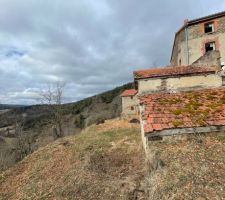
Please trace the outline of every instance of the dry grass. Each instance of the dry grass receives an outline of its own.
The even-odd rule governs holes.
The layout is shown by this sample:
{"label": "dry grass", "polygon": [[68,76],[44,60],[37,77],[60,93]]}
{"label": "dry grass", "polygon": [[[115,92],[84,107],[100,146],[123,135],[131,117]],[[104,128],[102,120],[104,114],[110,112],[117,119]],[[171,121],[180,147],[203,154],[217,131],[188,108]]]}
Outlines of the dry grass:
{"label": "dry grass", "polygon": [[117,120],[109,120],[105,124],[90,127],[79,135],[61,139],[35,152],[11,169],[0,175],[0,200],[45,199],[112,199],[144,199],[143,183],[144,175],[144,157],[140,139],[139,126],[135,125],[131,125],[125,121]]}
{"label": "dry grass", "polygon": [[[150,146],[149,160],[148,164],[149,168],[148,186],[149,192],[149,199],[166,199],[164,200],[173,199],[183,199],[187,200],[198,199],[225,199],[225,140],[224,133],[217,134],[204,135],[193,135],[181,140],[173,140],[152,142]],[[161,166],[157,164],[161,162]]]}
{"label": "dry grass", "polygon": [[[97,126],[92,126],[85,130],[79,135],[61,139],[33,153],[9,170],[4,173],[0,174],[0,200],[40,200],[58,200],[71,199],[82,200],[111,199],[115,200],[136,199],[146,199],[148,195],[150,200],[191,199],[225,199],[225,138],[224,133],[220,134],[193,135],[181,140],[175,139],[172,136],[170,140],[157,141],[151,142],[148,155],[147,170],[146,174],[144,158],[140,136],[140,127],[129,123],[123,120],[110,120],[105,123]],[[147,188],[145,181],[147,177]]]}

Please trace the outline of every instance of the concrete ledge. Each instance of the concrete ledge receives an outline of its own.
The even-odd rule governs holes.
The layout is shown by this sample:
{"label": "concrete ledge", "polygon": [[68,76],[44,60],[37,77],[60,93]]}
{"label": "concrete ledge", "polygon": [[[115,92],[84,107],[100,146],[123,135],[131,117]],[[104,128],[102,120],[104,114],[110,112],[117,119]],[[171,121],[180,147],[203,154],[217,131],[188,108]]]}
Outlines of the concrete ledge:
{"label": "concrete ledge", "polygon": [[150,139],[151,138],[157,137],[170,136],[177,135],[188,134],[201,133],[218,132],[225,131],[225,126],[209,126],[205,127],[200,127],[186,128],[182,128],[170,129],[159,131],[155,131],[151,133],[147,134],[145,134],[145,138],[146,137]]}

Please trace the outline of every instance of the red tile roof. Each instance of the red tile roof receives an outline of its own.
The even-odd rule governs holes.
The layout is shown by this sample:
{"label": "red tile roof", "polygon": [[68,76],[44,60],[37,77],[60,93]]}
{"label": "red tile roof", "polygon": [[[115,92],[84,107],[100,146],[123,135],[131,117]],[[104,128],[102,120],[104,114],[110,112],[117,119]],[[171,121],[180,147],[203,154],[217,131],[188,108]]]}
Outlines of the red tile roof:
{"label": "red tile roof", "polygon": [[145,122],[144,129],[145,133],[152,133],[155,131],[159,131],[168,129],[181,128],[203,127],[208,126],[212,126],[225,125],[225,87],[213,89],[201,90],[186,92],[182,92],[175,94],[161,93],[145,95],[140,97],[140,101],[141,105],[144,105],[144,110],[142,113],[142,118]]}
{"label": "red tile roof", "polygon": [[189,75],[207,73],[214,73],[216,72],[216,68],[214,67],[205,67],[187,66],[176,66],[178,67],[173,67],[157,68],[142,70],[136,71],[134,72],[134,76],[136,79],[145,78],[146,78],[165,77],[181,75]]}
{"label": "red tile roof", "polygon": [[130,90],[125,90],[120,96],[122,97],[133,96],[137,94],[137,90],[133,89],[128,89]]}

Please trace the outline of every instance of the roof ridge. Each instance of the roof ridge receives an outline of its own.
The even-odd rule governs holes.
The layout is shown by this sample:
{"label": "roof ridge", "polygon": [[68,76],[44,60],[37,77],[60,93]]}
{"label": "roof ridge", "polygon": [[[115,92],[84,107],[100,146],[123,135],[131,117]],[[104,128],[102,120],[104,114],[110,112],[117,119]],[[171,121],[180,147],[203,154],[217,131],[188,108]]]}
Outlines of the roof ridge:
{"label": "roof ridge", "polygon": [[136,95],[138,91],[135,89],[126,89],[128,90],[124,90],[120,95],[121,97],[132,96]]}
{"label": "roof ridge", "polygon": [[212,18],[218,16],[224,15],[225,17],[225,11],[220,11],[222,12],[219,12],[212,14],[206,16],[193,19],[187,22],[189,23],[187,24],[191,23],[195,23],[195,22],[204,20],[208,18]]}
{"label": "roof ridge", "polygon": [[216,72],[216,67],[214,66],[208,67],[210,66],[196,66],[189,65],[185,66],[181,66],[158,68],[151,68],[142,70],[138,70],[133,72],[135,78],[148,78],[161,77],[179,75],[183,75],[201,73],[207,73]]}

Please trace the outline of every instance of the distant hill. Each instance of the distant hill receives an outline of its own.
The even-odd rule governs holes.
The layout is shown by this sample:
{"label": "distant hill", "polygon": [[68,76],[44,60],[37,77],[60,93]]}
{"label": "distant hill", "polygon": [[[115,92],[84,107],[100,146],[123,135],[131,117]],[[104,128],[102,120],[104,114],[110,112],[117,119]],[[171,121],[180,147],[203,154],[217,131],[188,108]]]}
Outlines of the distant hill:
{"label": "distant hill", "polygon": [[[0,152],[9,159],[5,163],[0,161],[0,171],[6,169],[22,159],[40,147],[47,145],[55,140],[53,133],[54,126],[52,123],[53,121],[52,108],[46,105],[34,105],[32,106],[18,107],[4,111],[3,109],[0,115]],[[79,134],[83,129],[93,124],[104,123],[105,120],[119,117],[122,109],[121,99],[119,95],[125,90],[133,87],[132,82],[103,93],[87,98],[77,102],[60,105],[63,113],[62,120],[63,136]],[[16,130],[22,132],[19,138]]]}
{"label": "distant hill", "polygon": [[0,104],[0,110],[9,109],[17,108],[22,107],[24,107],[24,105],[20,105],[8,104]]}
{"label": "distant hill", "polygon": [[[117,117],[120,115],[122,107],[121,106],[121,99],[119,95],[125,90],[128,89],[133,88],[133,83],[129,83],[124,85],[103,93],[90,97],[84,99],[77,102],[65,104],[62,105],[63,112],[65,116],[67,115],[71,115],[75,117],[74,120],[75,125],[79,128],[83,128],[91,124],[98,122],[99,120],[110,119]],[[48,106],[44,105],[23,106],[19,105],[2,105],[2,109],[13,109],[10,111],[3,115],[0,115],[0,128],[11,125],[16,122],[20,121],[22,119],[21,116],[22,114],[26,114],[25,128],[34,128],[34,126],[38,124],[38,126],[45,125],[50,118],[51,118]],[[1,103],[0,108],[1,110]]]}

